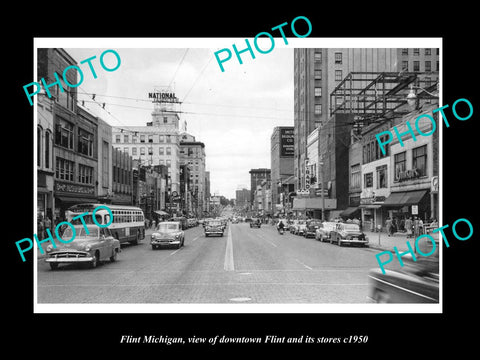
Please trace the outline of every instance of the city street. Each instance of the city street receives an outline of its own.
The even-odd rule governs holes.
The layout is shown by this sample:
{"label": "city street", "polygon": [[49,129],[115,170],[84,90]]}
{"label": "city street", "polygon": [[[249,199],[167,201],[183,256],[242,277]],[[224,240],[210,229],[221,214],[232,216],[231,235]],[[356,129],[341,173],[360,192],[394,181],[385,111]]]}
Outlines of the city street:
{"label": "city street", "polygon": [[367,271],[377,265],[374,254],[379,250],[357,247],[342,247],[287,233],[280,235],[274,226],[264,225],[260,228],[250,228],[248,223],[229,224],[223,237],[205,237],[201,225],[185,231],[185,246],[179,249],[166,249],[153,250],[149,244],[150,234],[136,246],[124,245],[116,263],[107,262],[93,269],[83,268],[76,265],[64,265],[54,272],[42,259],[38,259],[38,303],[240,303],[365,303],[368,292]]}

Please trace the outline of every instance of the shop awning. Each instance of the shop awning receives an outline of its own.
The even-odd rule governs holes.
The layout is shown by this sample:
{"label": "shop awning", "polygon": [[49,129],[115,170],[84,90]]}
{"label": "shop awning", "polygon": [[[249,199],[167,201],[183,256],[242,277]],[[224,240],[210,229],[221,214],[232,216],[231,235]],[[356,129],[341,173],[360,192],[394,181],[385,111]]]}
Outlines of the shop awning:
{"label": "shop awning", "polygon": [[377,209],[382,207],[382,205],[378,204],[362,204],[358,207],[361,208],[366,208],[373,209]]}
{"label": "shop awning", "polygon": [[167,212],[160,210],[155,210],[154,212],[159,215],[164,216],[169,215]]}
{"label": "shop awning", "polygon": [[[322,209],[322,200],[319,196],[314,198],[293,198],[293,205],[292,210],[317,210]],[[336,209],[337,201],[334,199],[326,198],[328,199],[324,199],[325,209],[327,210]]]}
{"label": "shop awning", "polygon": [[347,217],[351,215],[360,209],[358,208],[360,207],[349,207],[346,209],[341,213],[340,214],[341,217]]}
{"label": "shop awning", "polygon": [[94,198],[83,197],[75,196],[56,196],[55,199],[56,201],[59,200],[64,203],[70,203],[74,204],[81,203],[98,203],[99,201],[98,199]]}
{"label": "shop awning", "polygon": [[389,197],[385,201],[382,206],[399,207],[411,205],[418,204],[425,195],[428,190],[415,190],[417,191],[401,192],[391,193]]}

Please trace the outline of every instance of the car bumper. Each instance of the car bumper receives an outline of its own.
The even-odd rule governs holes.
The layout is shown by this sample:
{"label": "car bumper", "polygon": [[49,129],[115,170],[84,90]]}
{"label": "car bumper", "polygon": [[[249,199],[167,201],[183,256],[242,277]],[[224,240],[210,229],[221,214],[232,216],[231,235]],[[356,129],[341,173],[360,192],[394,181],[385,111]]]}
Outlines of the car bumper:
{"label": "car bumper", "polygon": [[218,235],[216,234],[220,235],[223,235],[223,231],[219,230],[217,231],[207,231],[206,230],[205,235],[213,235],[211,234]]}
{"label": "car bumper", "polygon": [[69,252],[67,253],[61,253],[49,254],[49,257],[45,259],[45,262],[50,263],[79,263],[90,262],[94,261],[94,256],[88,253],[84,253],[80,252],[76,253]]}
{"label": "car bumper", "polygon": [[369,243],[368,240],[352,239],[339,239],[339,242],[343,243],[356,244],[362,244],[367,245]]}
{"label": "car bumper", "polygon": [[151,241],[151,245],[155,245],[159,246],[166,245],[164,246],[171,245],[177,245],[181,243],[181,239],[152,239]]}

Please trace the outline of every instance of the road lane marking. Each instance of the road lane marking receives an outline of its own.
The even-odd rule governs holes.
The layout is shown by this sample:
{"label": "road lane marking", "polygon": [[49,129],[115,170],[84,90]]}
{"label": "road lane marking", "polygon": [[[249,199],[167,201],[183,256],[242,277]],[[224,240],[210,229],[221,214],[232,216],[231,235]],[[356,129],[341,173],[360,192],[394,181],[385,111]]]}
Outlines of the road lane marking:
{"label": "road lane marking", "polygon": [[168,255],[169,256],[173,255],[179,251],[180,251],[181,248],[178,249]]}
{"label": "road lane marking", "polygon": [[196,237],[191,241],[193,242],[197,240],[200,236],[198,236]]}
{"label": "road lane marking", "polygon": [[226,271],[233,271],[234,269],[233,251],[233,247],[231,231],[231,227],[228,227],[228,232],[226,248],[225,254],[224,269]]}
{"label": "road lane marking", "polygon": [[295,259],[298,263],[302,265],[306,268],[310,270],[312,270],[312,268],[302,262],[297,259]]}
{"label": "road lane marking", "polygon": [[277,245],[268,240],[264,237],[256,233],[254,234],[261,239],[266,241],[267,242],[271,245],[275,247],[277,247]]}

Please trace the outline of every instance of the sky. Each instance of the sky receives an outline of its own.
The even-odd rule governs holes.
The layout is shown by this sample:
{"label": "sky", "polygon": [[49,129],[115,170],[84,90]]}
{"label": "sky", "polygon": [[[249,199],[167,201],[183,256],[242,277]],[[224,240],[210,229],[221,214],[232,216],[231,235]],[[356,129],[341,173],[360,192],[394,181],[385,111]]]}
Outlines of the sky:
{"label": "sky", "polygon": [[[170,86],[182,103],[180,107],[180,122],[187,122],[187,132],[205,144],[206,160],[206,170],[210,172],[211,192],[230,198],[235,198],[235,189],[243,187],[249,189],[250,179],[249,170],[253,168],[270,168],[270,139],[274,126],[293,126],[293,47],[276,47],[268,54],[255,53],[255,59],[247,52],[242,54],[243,64],[239,64],[232,49],[233,42],[240,50],[246,39],[231,39],[221,38],[216,41],[214,47],[200,47],[197,41],[182,42],[181,47],[168,42],[163,46],[162,42],[141,47],[142,42],[121,46],[103,47],[89,46],[63,47],[76,60],[84,74],[84,80],[77,89],[79,101],[85,100],[85,107],[113,126],[143,126],[150,121],[153,105],[147,95],[156,88]],[[121,63],[117,70],[110,72],[103,70],[99,63],[100,55],[107,49],[114,49],[120,57]],[[223,64],[225,71],[221,71],[213,53],[222,48],[230,48],[233,54],[231,59]],[[106,52],[104,59],[106,67],[113,68],[116,64],[115,55]],[[98,78],[93,78],[87,63],[79,63],[93,56],[97,58],[91,61]],[[91,101],[94,93],[96,102]],[[105,103],[105,109],[99,105]]]}

